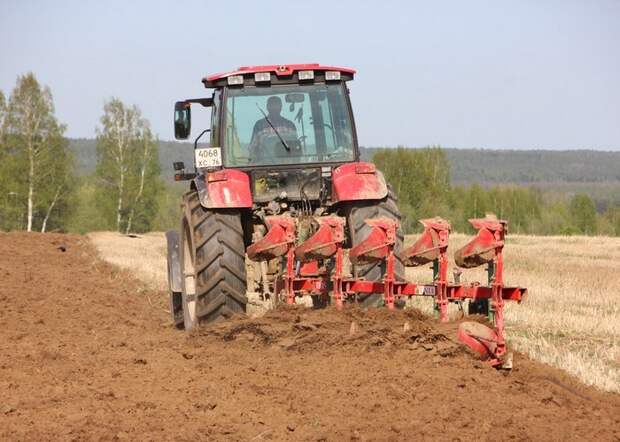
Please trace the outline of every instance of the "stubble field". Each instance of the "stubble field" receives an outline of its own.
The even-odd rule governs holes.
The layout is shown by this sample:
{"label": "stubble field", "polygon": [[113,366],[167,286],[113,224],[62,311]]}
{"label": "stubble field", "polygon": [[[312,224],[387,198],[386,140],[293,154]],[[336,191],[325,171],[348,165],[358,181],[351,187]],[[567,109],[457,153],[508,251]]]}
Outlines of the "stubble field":
{"label": "stubble field", "polygon": [[[620,238],[606,237],[508,235],[505,250],[505,276],[507,284],[529,288],[529,296],[523,304],[507,303],[506,313],[507,331],[510,346],[527,354],[535,360],[557,367],[575,376],[583,382],[606,391],[620,393]],[[89,237],[105,259],[122,268],[129,269],[153,289],[166,290],[165,241],[163,233],[151,233],[135,238],[131,238],[111,232],[90,233]],[[419,281],[430,281],[431,272],[429,268],[407,268],[407,279]],[[461,276],[462,282],[485,281],[486,275],[484,267],[465,271]],[[467,242],[468,236],[463,234],[451,234],[449,254]],[[418,299],[411,304],[427,313],[432,314],[432,304],[429,299]],[[412,244],[416,235],[408,235],[404,245]],[[450,306],[451,317],[460,315],[455,306]]]}

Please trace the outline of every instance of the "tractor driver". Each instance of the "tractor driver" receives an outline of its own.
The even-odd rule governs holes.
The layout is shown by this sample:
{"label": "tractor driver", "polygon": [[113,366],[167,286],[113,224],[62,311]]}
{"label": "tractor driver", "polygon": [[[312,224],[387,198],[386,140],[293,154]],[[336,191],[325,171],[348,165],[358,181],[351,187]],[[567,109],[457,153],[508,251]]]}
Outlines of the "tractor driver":
{"label": "tractor driver", "polygon": [[[270,155],[268,152],[262,151],[266,149],[265,142],[267,138],[278,137],[273,128],[274,128],[286,143],[290,146],[292,140],[298,140],[296,125],[293,122],[281,116],[282,102],[278,96],[271,96],[267,101],[267,115],[255,123],[249,147],[250,157],[254,159]],[[282,142],[278,140],[278,145]],[[284,146],[281,146],[284,151]]]}

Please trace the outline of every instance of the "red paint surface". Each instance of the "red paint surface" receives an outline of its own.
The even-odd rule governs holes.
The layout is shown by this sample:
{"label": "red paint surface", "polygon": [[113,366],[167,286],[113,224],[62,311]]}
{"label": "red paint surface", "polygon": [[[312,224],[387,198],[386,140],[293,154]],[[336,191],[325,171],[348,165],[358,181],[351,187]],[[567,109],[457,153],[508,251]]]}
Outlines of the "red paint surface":
{"label": "red paint surface", "polygon": [[321,259],[326,259],[335,254],[339,245],[345,240],[344,231],[345,219],[339,217],[332,216],[316,218],[320,225],[318,229],[312,236],[296,247],[295,255],[298,260],[305,262]]}
{"label": "red paint surface", "polygon": [[441,253],[445,253],[448,245],[448,236],[451,228],[449,223],[442,219],[438,218],[424,219],[419,221],[424,225],[424,232],[413,245],[402,252],[402,260],[409,266],[417,266],[427,264],[440,257]]}
{"label": "red paint surface", "polygon": [[333,196],[335,201],[349,201],[360,200],[381,199],[387,196],[387,186],[383,175],[376,168],[374,164],[370,163],[359,162],[357,163],[348,163],[334,169],[332,176],[333,184]]}
{"label": "red paint surface", "polygon": [[225,169],[218,171],[208,173],[206,181],[208,192],[206,204],[206,208],[251,208],[253,203],[249,176],[245,173],[241,171],[233,169]]}

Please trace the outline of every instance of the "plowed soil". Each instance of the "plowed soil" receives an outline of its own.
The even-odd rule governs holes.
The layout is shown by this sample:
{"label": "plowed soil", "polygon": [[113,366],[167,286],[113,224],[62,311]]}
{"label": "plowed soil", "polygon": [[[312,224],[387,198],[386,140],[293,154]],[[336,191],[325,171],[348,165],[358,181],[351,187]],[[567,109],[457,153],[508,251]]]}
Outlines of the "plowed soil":
{"label": "plowed soil", "polygon": [[[84,237],[49,234],[0,234],[0,438],[4,440],[414,440],[620,440],[620,396],[588,388],[558,370],[531,361],[516,353],[512,372],[500,372],[483,365],[454,339],[456,324],[440,324],[414,311],[361,310],[353,308],[342,311],[283,308],[260,319],[236,319],[188,334],[170,327],[163,293],[145,291],[137,280],[101,261]],[[403,331],[403,323],[410,322],[409,330]]]}

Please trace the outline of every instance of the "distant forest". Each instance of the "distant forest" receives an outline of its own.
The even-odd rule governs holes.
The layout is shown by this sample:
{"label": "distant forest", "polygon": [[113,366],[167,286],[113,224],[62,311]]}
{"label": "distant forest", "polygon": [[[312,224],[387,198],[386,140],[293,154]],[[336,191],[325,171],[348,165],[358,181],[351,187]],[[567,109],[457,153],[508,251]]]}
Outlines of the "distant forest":
{"label": "distant forest", "polygon": [[[587,151],[503,150],[461,149],[443,148],[448,161],[450,182],[455,185],[468,185],[476,183],[486,186],[501,185],[513,185],[534,186],[545,192],[570,196],[576,193],[586,193],[593,199],[599,210],[603,210],[610,204],[620,205],[620,152]],[[159,141],[159,159],[162,176],[167,183],[172,181],[173,172],[172,161],[183,161],[188,165],[193,164],[192,144],[170,141]],[[96,139],[69,139],[69,148],[75,155],[78,173],[84,175],[94,171],[96,164]],[[379,148],[367,148],[361,147],[362,159],[370,161]]]}
{"label": "distant forest", "polygon": [[[581,150],[562,151],[532,150],[525,151],[519,150],[456,149],[442,147],[447,157],[450,167],[450,177],[453,184],[489,183],[526,184],[559,182],[574,183],[620,183],[620,152],[612,152]],[[184,161],[192,163],[192,143],[169,141],[159,141],[159,158],[163,176],[172,177],[172,161]],[[78,169],[82,173],[89,173],[94,170],[96,163],[96,139],[70,139],[70,148],[76,155]],[[380,148],[371,148],[361,147],[362,159],[372,162],[372,156]]]}
{"label": "distant forest", "polygon": [[[596,183],[613,182],[620,183],[620,152],[609,152],[582,150],[560,151],[538,150],[497,150],[475,149],[456,149],[442,147],[450,165],[450,177],[453,184],[470,184],[474,182],[499,184],[503,183],[518,184],[551,183],[555,182],[578,183]],[[364,158],[371,159],[377,148],[364,148],[363,153]]]}

